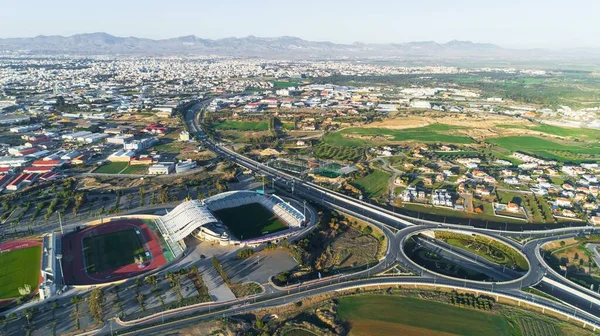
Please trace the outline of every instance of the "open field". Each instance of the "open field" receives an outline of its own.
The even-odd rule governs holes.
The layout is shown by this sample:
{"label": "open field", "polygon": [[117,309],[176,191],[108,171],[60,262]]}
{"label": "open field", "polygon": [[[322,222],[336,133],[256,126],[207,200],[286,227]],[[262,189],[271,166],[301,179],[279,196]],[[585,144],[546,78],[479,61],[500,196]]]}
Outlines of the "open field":
{"label": "open field", "polygon": [[158,144],[152,147],[152,148],[160,153],[165,154],[178,154],[184,149],[185,145],[185,143],[177,141],[175,141],[171,139],[162,139],[160,144]]}
{"label": "open field", "polygon": [[214,212],[215,216],[223,222],[229,229],[234,236],[241,239],[249,239],[259,237],[267,234],[284,230],[288,228],[280,219],[261,205],[257,203],[252,203],[234,208],[224,209]]}
{"label": "open field", "polygon": [[438,302],[427,301],[415,298],[386,296],[363,295],[359,296],[345,297],[339,299],[338,313],[340,318],[349,322],[351,327],[349,335],[467,335],[510,335],[512,330],[506,319],[501,315],[462,308]]}
{"label": "open field", "polygon": [[360,146],[375,142],[399,142],[406,141],[435,142],[465,144],[470,144],[475,142],[470,138],[462,135],[451,134],[450,132],[461,128],[462,127],[443,124],[434,124],[418,128],[409,128],[401,130],[394,129],[366,127],[358,128],[358,127],[343,129],[335,133],[326,135],[323,140],[329,144],[341,146]]}
{"label": "open field", "polygon": [[351,184],[357,188],[361,190],[366,198],[375,198],[380,196],[388,191],[391,174],[380,170],[375,170],[367,175],[363,177],[352,182]]}
{"label": "open field", "polygon": [[580,144],[572,144],[556,142],[533,136],[509,136],[505,137],[487,139],[486,142],[490,143],[509,150],[517,150],[546,159],[564,162],[595,161],[600,159],[600,148],[596,147],[587,147]]}
{"label": "open field", "polygon": [[267,121],[234,121],[229,120],[221,122],[215,125],[215,129],[220,130],[227,130],[248,131],[267,131],[269,127]]}
{"label": "open field", "polygon": [[26,284],[30,285],[32,292],[36,290],[40,281],[41,246],[33,246],[3,253],[0,253],[0,299],[6,299],[15,298],[20,296],[18,289]]}
{"label": "open field", "polygon": [[87,274],[100,273],[105,271],[134,263],[134,256],[145,256],[145,250],[135,229],[127,229],[97,236],[87,237],[83,239],[83,247],[86,269]]}
{"label": "open field", "polygon": [[418,204],[403,204],[399,206],[400,208],[415,212],[424,213],[441,216],[463,218],[495,222],[501,222],[522,224],[524,222],[519,220],[508,218],[504,218],[493,215],[490,203],[483,203],[485,209],[485,205],[489,205],[490,209],[482,214],[470,213],[463,211],[459,211],[448,208],[427,206]]}
{"label": "open field", "polygon": [[105,164],[101,166],[94,170],[94,173],[105,174],[118,174],[128,166],[128,162],[110,162],[107,164]]}
{"label": "open field", "polygon": [[524,129],[556,136],[561,137],[570,137],[574,139],[592,140],[596,140],[600,139],[600,131],[592,129],[582,128],[561,127],[552,125],[542,124],[532,126],[526,125],[496,125],[500,128],[513,129]]}

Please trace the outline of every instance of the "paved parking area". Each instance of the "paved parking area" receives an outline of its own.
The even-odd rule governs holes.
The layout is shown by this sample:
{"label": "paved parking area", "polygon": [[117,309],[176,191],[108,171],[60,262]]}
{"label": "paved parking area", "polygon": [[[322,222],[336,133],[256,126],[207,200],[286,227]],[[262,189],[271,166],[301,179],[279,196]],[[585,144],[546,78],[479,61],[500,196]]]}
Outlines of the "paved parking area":
{"label": "paved parking area", "polygon": [[263,284],[267,284],[271,276],[293,268],[297,265],[296,261],[291,257],[287,251],[280,249],[274,250],[262,251],[245,260],[232,259],[225,262],[224,267],[233,282],[247,282],[251,281]]}

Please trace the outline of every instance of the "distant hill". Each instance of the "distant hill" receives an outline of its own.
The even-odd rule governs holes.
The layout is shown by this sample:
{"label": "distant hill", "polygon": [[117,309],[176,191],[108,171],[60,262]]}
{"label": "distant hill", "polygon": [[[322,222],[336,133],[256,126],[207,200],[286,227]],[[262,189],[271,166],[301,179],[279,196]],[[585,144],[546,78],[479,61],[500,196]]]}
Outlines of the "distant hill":
{"label": "distant hill", "polygon": [[464,41],[451,41],[447,43],[438,43],[431,41],[394,44],[369,44],[363,43],[343,44],[309,41],[300,38],[288,36],[266,38],[251,36],[241,38],[205,39],[191,35],[159,40],[133,37],[119,37],[104,33],[88,33],[69,36],[39,36],[27,38],[8,38],[0,39],[0,51],[19,51],[39,53],[104,54],[182,55],[208,55],[247,56],[295,58],[333,58],[348,57],[352,58],[367,57],[396,58],[429,58],[433,59],[444,58],[491,58],[495,59],[514,58],[532,59],[540,57],[591,58],[600,57],[599,50],[573,50],[553,51],[538,49],[520,50],[503,48],[493,44]]}

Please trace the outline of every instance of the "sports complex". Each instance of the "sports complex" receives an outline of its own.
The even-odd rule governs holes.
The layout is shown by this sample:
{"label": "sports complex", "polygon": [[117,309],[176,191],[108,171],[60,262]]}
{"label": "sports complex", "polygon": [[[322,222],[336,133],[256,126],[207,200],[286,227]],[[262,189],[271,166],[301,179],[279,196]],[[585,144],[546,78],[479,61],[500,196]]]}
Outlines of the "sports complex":
{"label": "sports complex", "polygon": [[184,255],[188,244],[196,239],[212,241],[224,245],[256,246],[267,242],[276,241],[301,233],[306,225],[304,212],[298,209],[304,206],[294,200],[285,200],[276,195],[266,195],[259,191],[230,191],[202,200],[190,200],[180,204],[162,216],[152,215],[138,215],[118,216],[90,222],[70,232],[46,234],[40,241],[11,242],[0,245],[0,267],[3,271],[0,277],[0,300],[12,300],[20,296],[18,289],[26,284],[32,288],[31,294],[39,293],[42,299],[51,296],[61,289],[63,285],[80,286],[103,285],[122,281],[149,272],[157,270]]}

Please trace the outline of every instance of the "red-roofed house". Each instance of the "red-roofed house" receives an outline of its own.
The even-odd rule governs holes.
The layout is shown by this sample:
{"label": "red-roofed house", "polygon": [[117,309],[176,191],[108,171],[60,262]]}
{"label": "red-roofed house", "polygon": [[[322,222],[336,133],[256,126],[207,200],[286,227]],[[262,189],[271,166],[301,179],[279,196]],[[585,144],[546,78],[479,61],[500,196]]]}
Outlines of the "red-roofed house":
{"label": "red-roofed house", "polygon": [[45,173],[52,172],[54,169],[54,167],[52,166],[36,167],[33,166],[29,167],[25,167],[23,170],[24,173]]}
{"label": "red-roofed house", "polygon": [[66,161],[60,160],[37,160],[32,163],[32,166],[37,167],[58,167],[62,166],[65,162]]}
{"label": "red-roofed house", "polygon": [[6,187],[7,190],[15,191],[22,187],[24,183],[24,180],[27,175],[28,174],[20,174],[20,175],[9,183]]}

